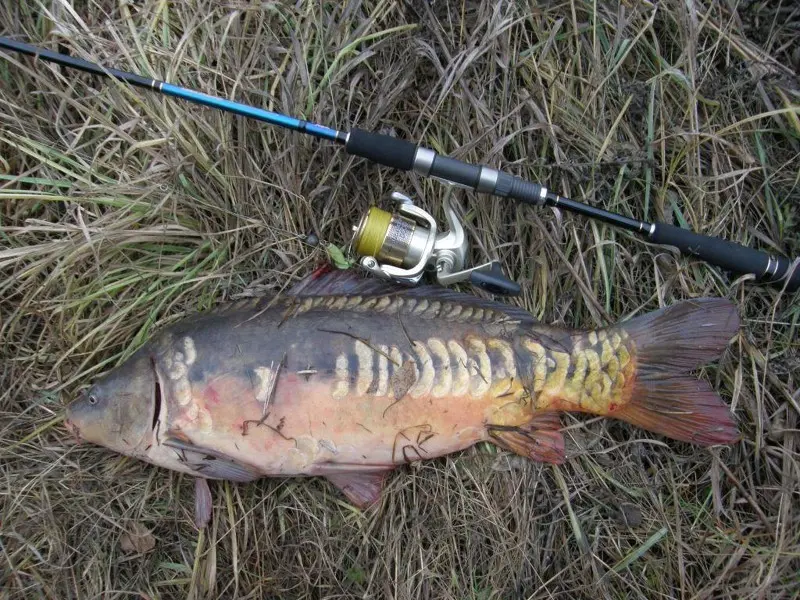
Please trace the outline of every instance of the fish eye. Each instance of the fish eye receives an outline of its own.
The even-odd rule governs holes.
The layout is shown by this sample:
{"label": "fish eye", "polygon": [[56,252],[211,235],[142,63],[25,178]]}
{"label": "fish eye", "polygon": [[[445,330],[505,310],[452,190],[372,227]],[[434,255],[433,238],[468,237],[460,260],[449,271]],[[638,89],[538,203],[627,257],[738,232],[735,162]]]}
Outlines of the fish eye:
{"label": "fish eye", "polygon": [[97,399],[95,395],[91,394],[88,397],[88,401],[90,405],[96,405],[97,403]]}

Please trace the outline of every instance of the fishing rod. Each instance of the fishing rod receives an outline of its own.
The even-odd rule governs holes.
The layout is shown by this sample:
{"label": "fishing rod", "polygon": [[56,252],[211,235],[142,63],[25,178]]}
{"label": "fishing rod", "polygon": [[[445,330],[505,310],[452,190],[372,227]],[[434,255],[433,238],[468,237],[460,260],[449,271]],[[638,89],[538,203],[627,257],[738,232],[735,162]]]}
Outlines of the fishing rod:
{"label": "fishing rod", "polygon": [[[88,61],[0,36],[0,47],[9,50],[100,76],[113,78],[141,88],[254,119],[341,145],[348,154],[364,158],[381,165],[437,179],[454,186],[513,200],[536,207],[547,206],[560,208],[628,230],[655,244],[675,247],[683,254],[695,257],[729,272],[741,275],[750,274],[758,281],[772,284],[792,292],[800,289],[800,267],[787,258],[775,256],[722,239],[697,233],[665,223],[642,221],[577,202],[549,190],[543,185],[525,180],[485,165],[474,165],[438,154],[432,150],[405,140],[356,128],[346,132],[293,117],[217,97],[140,75],[102,66]],[[393,214],[373,206],[354,229],[353,247],[361,257],[361,267],[381,277],[412,284],[418,282],[426,268],[435,270],[440,283],[467,281],[498,293],[518,294],[519,287],[499,273],[499,263],[493,262],[471,269],[463,269],[466,244],[463,233],[454,235],[453,226],[458,220],[448,205],[445,212],[452,229],[448,232],[439,232],[432,217],[402,194],[392,194],[399,211]]]}

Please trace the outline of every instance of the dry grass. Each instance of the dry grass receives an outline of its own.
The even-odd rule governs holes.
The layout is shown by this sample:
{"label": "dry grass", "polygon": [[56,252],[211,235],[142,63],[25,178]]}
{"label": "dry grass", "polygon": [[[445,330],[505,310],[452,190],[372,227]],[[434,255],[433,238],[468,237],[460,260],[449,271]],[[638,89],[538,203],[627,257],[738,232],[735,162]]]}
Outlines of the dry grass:
{"label": "dry grass", "polygon": [[[474,260],[498,257],[526,291],[518,301],[543,321],[590,328],[687,297],[722,294],[740,306],[744,328],[722,361],[703,373],[732,405],[745,438],[733,449],[709,450],[668,442],[617,422],[567,417],[571,460],[561,468],[543,467],[486,447],[397,471],[378,509],[359,514],[322,480],[264,480],[248,485],[213,484],[216,518],[205,533],[192,527],[193,482],[87,445],[76,447],[59,423],[62,408],[82,386],[123,358],[155,328],[237,294],[286,288],[326,257],[302,241],[309,231],[340,244],[364,208],[401,188],[437,211],[445,189],[438,183],[364,164],[327,144],[256,123],[11,56],[0,59],[0,354],[0,596],[20,598],[390,597],[395,598],[790,598],[800,593],[799,300],[728,276],[597,222],[468,196]],[[799,11],[790,2],[702,4],[690,1],[598,3],[581,0],[547,3],[375,1],[340,3],[142,2],[3,2],[0,31],[97,61],[344,128],[383,128],[463,159],[500,166],[590,203],[636,217],[666,220],[792,257],[800,255]],[[153,550],[137,555],[123,538],[141,526],[153,531]]]}

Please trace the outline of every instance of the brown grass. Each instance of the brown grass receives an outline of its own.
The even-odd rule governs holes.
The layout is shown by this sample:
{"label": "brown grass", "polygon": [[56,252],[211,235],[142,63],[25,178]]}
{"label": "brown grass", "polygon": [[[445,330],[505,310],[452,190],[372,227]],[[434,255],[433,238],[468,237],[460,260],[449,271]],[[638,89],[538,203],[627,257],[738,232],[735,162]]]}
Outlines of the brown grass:
{"label": "brown grass", "polygon": [[[732,449],[706,450],[664,440],[618,422],[566,417],[571,458],[564,467],[539,466],[487,446],[396,471],[378,509],[360,514],[322,480],[263,480],[249,485],[213,484],[215,520],[204,533],[192,526],[193,484],[187,478],[72,442],[60,423],[63,404],[164,324],[238,294],[285,289],[326,257],[323,249],[302,242],[308,232],[342,246],[362,211],[397,188],[410,193],[441,218],[442,184],[374,166],[303,136],[14,56],[0,58],[0,354],[0,596],[12,598],[295,598],[790,598],[800,594],[799,299],[720,272],[604,225],[550,210],[535,211],[464,193],[475,261],[497,257],[525,290],[517,301],[544,322],[590,328],[693,296],[720,295],[736,301],[743,318],[742,332],[721,361],[702,372],[732,405],[745,439]],[[462,159],[499,166],[591,204],[640,218],[665,220],[791,257],[800,256],[800,141],[798,11],[791,3],[700,3],[679,1],[606,3],[386,2],[310,3],[182,2],[6,2],[0,9],[0,30],[51,48],[331,125],[386,130]],[[130,537],[143,527],[153,533],[155,548],[138,554]]]}

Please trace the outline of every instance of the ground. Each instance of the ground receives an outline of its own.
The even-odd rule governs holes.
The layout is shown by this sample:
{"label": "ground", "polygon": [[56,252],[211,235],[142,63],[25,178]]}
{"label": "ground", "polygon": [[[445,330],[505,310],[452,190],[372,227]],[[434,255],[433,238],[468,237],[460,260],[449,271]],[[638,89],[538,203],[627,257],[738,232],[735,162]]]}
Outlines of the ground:
{"label": "ground", "polygon": [[[0,596],[11,598],[302,598],[789,598],[800,593],[799,297],[709,267],[599,222],[551,209],[535,209],[461,191],[474,262],[497,258],[524,290],[516,303],[547,323],[593,328],[687,298],[722,295],[737,303],[743,326],[722,359],[699,372],[726,399],[740,424],[743,440],[732,447],[704,449],[660,438],[616,421],[564,415],[569,462],[545,467],[485,445],[449,457],[402,468],[392,475],[380,505],[365,512],[355,510],[324,480],[263,480],[249,484],[213,484],[214,518],[207,531],[193,527],[194,485],[188,478],[74,442],[61,423],[64,405],[166,323],[236,296],[281,291],[327,259],[326,243],[345,248],[353,225],[372,202],[384,206],[393,189],[409,193],[442,220],[443,184],[375,166],[306,136],[5,53],[0,58],[0,458]],[[467,161],[499,166],[578,200],[636,218],[666,221],[792,258],[800,256],[800,44],[800,11],[792,2],[450,2],[438,1],[283,2],[46,1],[2,3],[0,32],[92,60],[345,129],[355,126],[392,133]]]}

